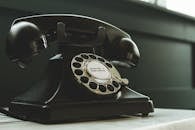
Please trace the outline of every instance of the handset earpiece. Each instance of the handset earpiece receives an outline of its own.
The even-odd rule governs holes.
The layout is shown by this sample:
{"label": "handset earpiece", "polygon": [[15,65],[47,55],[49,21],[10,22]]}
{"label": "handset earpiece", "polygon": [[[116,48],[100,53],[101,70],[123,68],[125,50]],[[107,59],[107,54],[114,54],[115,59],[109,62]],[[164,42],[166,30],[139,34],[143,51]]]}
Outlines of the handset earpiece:
{"label": "handset earpiece", "polygon": [[138,63],[140,58],[140,54],[137,46],[130,37],[123,37],[119,39],[118,39],[112,44],[109,45],[113,47],[111,48],[113,49],[108,50],[112,47],[107,47],[109,48],[105,50],[110,51],[109,56],[110,54],[112,58],[111,59],[112,64],[119,67],[127,67],[129,68],[136,67],[136,66]]}
{"label": "handset earpiece", "polygon": [[132,39],[128,38],[121,38],[119,45],[119,50],[122,57],[122,60],[124,56],[124,61],[132,67],[136,67],[136,66],[138,63],[140,58],[140,54],[137,46],[133,41]]}
{"label": "handset earpiece", "polygon": [[7,54],[12,62],[14,62],[18,63],[20,67],[24,68],[26,64],[28,64],[33,56],[39,54],[42,49],[47,48],[47,43],[45,38],[43,34],[42,36],[40,29],[34,24],[30,22],[22,21],[23,22],[19,22],[13,25],[12,26],[8,34],[6,48]]}

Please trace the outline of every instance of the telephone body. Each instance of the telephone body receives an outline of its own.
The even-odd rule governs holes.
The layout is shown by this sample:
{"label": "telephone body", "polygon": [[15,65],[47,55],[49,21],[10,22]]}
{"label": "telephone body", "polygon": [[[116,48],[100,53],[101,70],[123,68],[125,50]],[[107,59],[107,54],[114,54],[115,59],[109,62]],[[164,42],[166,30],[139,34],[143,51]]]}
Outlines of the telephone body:
{"label": "telephone body", "polygon": [[86,120],[106,118],[124,115],[140,114],[147,115],[151,112],[153,112],[153,104],[149,97],[141,94],[133,90],[129,87],[129,80],[121,76],[116,67],[125,67],[128,69],[132,68],[136,66],[140,57],[139,51],[136,45],[128,34],[120,29],[106,22],[93,18],[79,15],[67,14],[48,14],[46,15],[38,15],[19,18],[15,20],[12,24],[8,35],[6,48],[7,54],[10,60],[18,65],[22,69],[27,69],[37,55],[44,55],[44,50],[51,48],[54,52],[45,59],[47,65],[43,67],[43,74],[38,76],[42,77],[25,92],[12,99],[8,106],[10,115],[20,119],[44,123],[57,123],[69,121]]}

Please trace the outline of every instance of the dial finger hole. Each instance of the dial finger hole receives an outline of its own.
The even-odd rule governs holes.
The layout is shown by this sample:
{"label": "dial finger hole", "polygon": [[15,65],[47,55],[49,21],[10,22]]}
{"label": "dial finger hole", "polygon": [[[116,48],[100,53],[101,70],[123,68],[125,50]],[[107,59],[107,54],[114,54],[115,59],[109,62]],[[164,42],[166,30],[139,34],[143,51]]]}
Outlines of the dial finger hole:
{"label": "dial finger hole", "polygon": [[76,57],[75,60],[79,62],[83,62],[83,59],[79,57]]}
{"label": "dial finger hole", "polygon": [[114,87],[111,85],[107,85],[108,90],[110,91],[114,91]]}
{"label": "dial finger hole", "polygon": [[81,64],[77,62],[74,62],[73,65],[75,68],[80,68],[81,66]]}
{"label": "dial finger hole", "polygon": [[103,85],[99,85],[99,90],[102,92],[106,92],[106,87]]}
{"label": "dial finger hole", "polygon": [[82,75],[83,73],[83,71],[79,69],[77,69],[74,71],[76,75]]}
{"label": "dial finger hole", "polygon": [[106,62],[105,61],[104,59],[99,57],[98,60],[102,62]]}
{"label": "dial finger hole", "polygon": [[89,77],[83,76],[80,78],[81,82],[86,83],[88,83],[89,79],[87,78]]}
{"label": "dial finger hole", "polygon": [[106,63],[106,65],[110,68],[112,68],[112,65],[110,63]]}
{"label": "dial finger hole", "polygon": [[112,83],[117,89],[119,87],[119,83],[115,81],[112,81]]}
{"label": "dial finger hole", "polygon": [[94,82],[90,82],[89,84],[90,88],[95,89],[97,88],[97,84]]}
{"label": "dial finger hole", "polygon": [[89,58],[86,54],[82,54],[81,57],[85,58],[83,59],[88,59]]}
{"label": "dial finger hole", "polygon": [[92,55],[88,55],[93,59],[96,59],[96,56]]}

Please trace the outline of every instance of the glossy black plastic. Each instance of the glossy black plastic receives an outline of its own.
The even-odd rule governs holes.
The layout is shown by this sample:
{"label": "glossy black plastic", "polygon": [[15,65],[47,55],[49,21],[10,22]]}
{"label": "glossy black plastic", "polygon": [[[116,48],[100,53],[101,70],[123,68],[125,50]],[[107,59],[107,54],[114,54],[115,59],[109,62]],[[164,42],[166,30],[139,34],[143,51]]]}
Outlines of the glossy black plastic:
{"label": "glossy black plastic", "polygon": [[[139,51],[136,45],[128,34],[116,27],[110,24],[100,20],[84,16],[65,14],[57,14],[53,15],[41,15],[19,18],[14,21],[8,34],[7,47],[7,53],[12,62],[20,63],[24,64],[23,68],[29,67],[29,63],[33,62],[32,57],[43,54],[45,49],[52,48],[55,43],[57,49],[54,55],[48,58],[47,62],[47,66],[38,66],[44,69],[43,74],[39,75],[41,79],[32,85],[30,89],[14,98],[10,103],[9,110],[20,119],[34,121],[44,123],[58,123],[68,121],[75,121],[97,119],[105,117],[110,117],[123,115],[140,114],[147,115],[148,113],[153,112],[153,104],[149,97],[140,94],[132,90],[127,86],[118,83],[114,81],[110,86],[110,91],[112,91],[114,87],[122,86],[120,90],[113,94],[105,95],[99,95],[91,92],[76,81],[70,67],[71,61],[74,56],[84,52],[85,53],[95,53],[108,60],[113,61],[109,63],[104,63],[110,68],[114,67],[111,63],[115,65],[130,67],[129,66],[135,67],[138,63],[140,56]],[[75,58],[74,66],[77,68],[75,73],[81,76],[80,81],[84,83],[88,83],[88,77],[82,76],[81,64],[79,63],[84,59],[89,59],[88,55],[81,55],[82,58]],[[106,86],[97,86],[97,84],[91,83],[90,88],[95,89],[98,87],[103,91]],[[94,56],[90,56],[94,59],[104,62],[104,59],[98,59]]]}

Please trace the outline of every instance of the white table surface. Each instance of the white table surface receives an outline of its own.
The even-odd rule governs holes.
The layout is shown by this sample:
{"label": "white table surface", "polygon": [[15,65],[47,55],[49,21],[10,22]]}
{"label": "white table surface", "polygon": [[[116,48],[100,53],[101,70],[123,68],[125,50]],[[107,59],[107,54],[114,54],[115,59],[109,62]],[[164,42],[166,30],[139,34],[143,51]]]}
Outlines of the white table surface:
{"label": "white table surface", "polygon": [[149,115],[148,117],[130,116],[126,118],[115,119],[96,121],[81,122],[73,123],[68,123],[51,125],[47,125],[41,124],[25,121],[23,121],[8,117],[2,114],[0,114],[0,130],[50,130],[48,129],[55,130],[94,130],[139,130],[191,130],[195,130],[195,111],[191,110],[187,110],[167,109],[155,109],[155,112]]}

